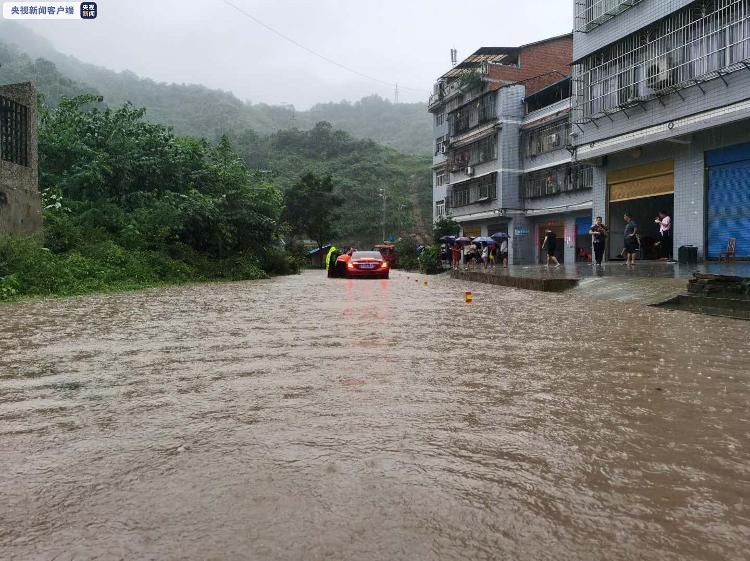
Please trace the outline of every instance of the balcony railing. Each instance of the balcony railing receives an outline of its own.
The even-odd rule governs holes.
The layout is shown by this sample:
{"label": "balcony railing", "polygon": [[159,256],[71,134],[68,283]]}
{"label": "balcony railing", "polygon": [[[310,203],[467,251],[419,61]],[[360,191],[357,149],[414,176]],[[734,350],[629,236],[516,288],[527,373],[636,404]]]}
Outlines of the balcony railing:
{"label": "balcony railing", "polygon": [[750,66],[750,0],[704,0],[698,7],[694,5],[682,10],[587,57],[574,67],[574,92],[575,106],[574,121],[580,123],[642,103],[646,100],[664,95]]}
{"label": "balcony railing", "polygon": [[449,170],[453,173],[497,159],[497,134],[493,134],[478,141],[457,149],[450,150],[449,155]]}
{"label": "balcony railing", "polygon": [[451,208],[459,208],[473,204],[489,202],[497,198],[497,173],[491,173],[479,178],[452,185],[450,189],[450,194],[448,200]]}
{"label": "balcony railing", "polygon": [[569,134],[569,124],[567,120],[562,120],[537,128],[524,130],[521,135],[522,153],[525,158],[529,158],[562,149],[566,147]]}
{"label": "balcony railing", "polygon": [[643,0],[576,0],[575,11],[575,30],[579,32],[587,32],[605,23],[631,7],[641,2]]}
{"label": "balcony railing", "polygon": [[497,118],[496,103],[496,92],[490,92],[471,102],[457,109],[448,115],[450,136],[457,136]]}
{"label": "balcony railing", "polygon": [[521,199],[528,199],[557,195],[563,193],[593,188],[593,169],[589,166],[566,165],[527,174],[523,177],[521,184]]}

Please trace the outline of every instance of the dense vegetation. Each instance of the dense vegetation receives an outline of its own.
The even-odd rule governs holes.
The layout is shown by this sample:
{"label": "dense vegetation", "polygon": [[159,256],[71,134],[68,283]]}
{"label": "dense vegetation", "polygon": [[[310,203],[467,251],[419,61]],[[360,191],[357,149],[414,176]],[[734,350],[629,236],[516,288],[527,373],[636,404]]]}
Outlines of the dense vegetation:
{"label": "dense vegetation", "polygon": [[344,243],[363,245],[383,241],[383,194],[385,198],[385,238],[416,232],[421,238],[430,231],[431,215],[431,183],[429,158],[406,155],[368,140],[356,140],[343,131],[333,129],[330,123],[322,122],[309,131],[291,129],[264,136],[249,130],[232,138],[232,145],[250,167],[259,170],[267,170],[275,179],[282,191],[287,192],[298,182],[301,173],[312,172],[319,176],[331,176],[338,194],[344,197],[344,205],[336,222],[338,237]]}
{"label": "dense vegetation", "polygon": [[307,111],[292,112],[290,108],[243,102],[230,93],[195,85],[166,84],[140,78],[130,71],[118,72],[82,62],[73,57],[61,54],[47,41],[13,22],[3,22],[0,27],[0,83],[32,80],[51,103],[56,103],[62,94],[69,96],[84,93],[99,93],[111,106],[119,106],[127,102],[147,109],[148,120],[172,126],[177,134],[203,137],[216,141],[225,133],[252,129],[261,134],[269,134],[286,128],[312,129],[319,121],[326,121],[358,138],[368,138],[406,153],[428,155],[431,149],[431,122],[424,103],[394,104],[377,96],[371,96],[354,103],[346,102],[318,104]]}
{"label": "dense vegetation", "polygon": [[174,136],[167,127],[143,121],[144,110],[130,107],[100,109],[95,96],[84,96],[62,101],[53,109],[42,111],[39,142],[40,162],[40,188],[44,196],[44,239],[3,237],[0,241],[0,300],[20,294],[69,294],[197,280],[261,278],[268,273],[285,273],[294,270],[297,263],[273,245],[281,223],[282,193],[267,179],[250,171],[231,149],[226,138],[214,146],[201,139]]}
{"label": "dense vegetation", "polygon": [[[247,279],[296,270],[299,261],[278,248],[283,237],[291,248],[299,249],[302,238],[364,246],[405,234],[420,242],[429,238],[431,215],[430,157],[405,154],[374,141],[357,138],[320,118],[341,123],[343,127],[421,152],[419,142],[429,142],[429,119],[422,105],[394,105],[373,96],[356,103],[323,104],[298,115],[292,123],[288,109],[242,103],[230,94],[196,86],[165,85],[85,64],[55,52],[50,45],[21,27],[0,23],[4,39],[23,45],[35,56],[46,55],[35,60],[0,40],[0,83],[33,80],[44,99],[39,126],[40,188],[44,201],[44,237],[27,239],[7,237],[0,239],[0,300],[24,294],[74,294],[196,280]],[[331,223],[296,221],[284,207],[295,201],[294,192],[309,183],[327,188],[331,199],[344,201],[339,213],[330,213]],[[307,201],[296,201],[299,219]]]}

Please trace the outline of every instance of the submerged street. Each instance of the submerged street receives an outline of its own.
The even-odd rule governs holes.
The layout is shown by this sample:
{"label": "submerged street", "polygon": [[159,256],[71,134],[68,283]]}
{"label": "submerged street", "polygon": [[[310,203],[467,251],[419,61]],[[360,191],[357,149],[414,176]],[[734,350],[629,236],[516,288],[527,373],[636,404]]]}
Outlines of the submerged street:
{"label": "submerged street", "polygon": [[[750,534],[750,346],[747,322],[584,298],[585,294],[546,294],[394,272],[390,281],[327,280],[319,270],[265,281],[152,289],[140,292],[32,302],[0,307],[0,497],[0,558],[7,560],[436,560],[737,560],[746,558]],[[474,290],[474,304],[464,304],[463,290]]]}

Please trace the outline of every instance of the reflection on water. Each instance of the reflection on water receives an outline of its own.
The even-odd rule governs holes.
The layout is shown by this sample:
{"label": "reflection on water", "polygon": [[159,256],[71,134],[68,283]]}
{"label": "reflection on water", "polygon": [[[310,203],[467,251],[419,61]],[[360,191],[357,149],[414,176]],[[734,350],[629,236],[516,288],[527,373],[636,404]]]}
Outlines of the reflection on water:
{"label": "reflection on water", "polygon": [[[581,560],[721,560],[745,558],[750,537],[748,323],[584,299],[430,279],[395,273],[390,281],[329,280],[312,271],[300,276],[258,282],[186,287],[1,307],[0,347],[0,555],[1,559],[318,560],[446,559]],[[474,290],[475,303],[462,302],[465,288]]]}

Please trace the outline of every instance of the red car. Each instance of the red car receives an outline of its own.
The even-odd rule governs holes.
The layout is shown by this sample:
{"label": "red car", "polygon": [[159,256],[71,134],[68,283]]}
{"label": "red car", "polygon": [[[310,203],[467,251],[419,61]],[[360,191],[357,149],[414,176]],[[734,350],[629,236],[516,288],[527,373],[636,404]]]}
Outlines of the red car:
{"label": "red car", "polygon": [[390,265],[383,257],[379,251],[355,251],[351,256],[346,265],[346,278],[370,278],[389,279]]}

